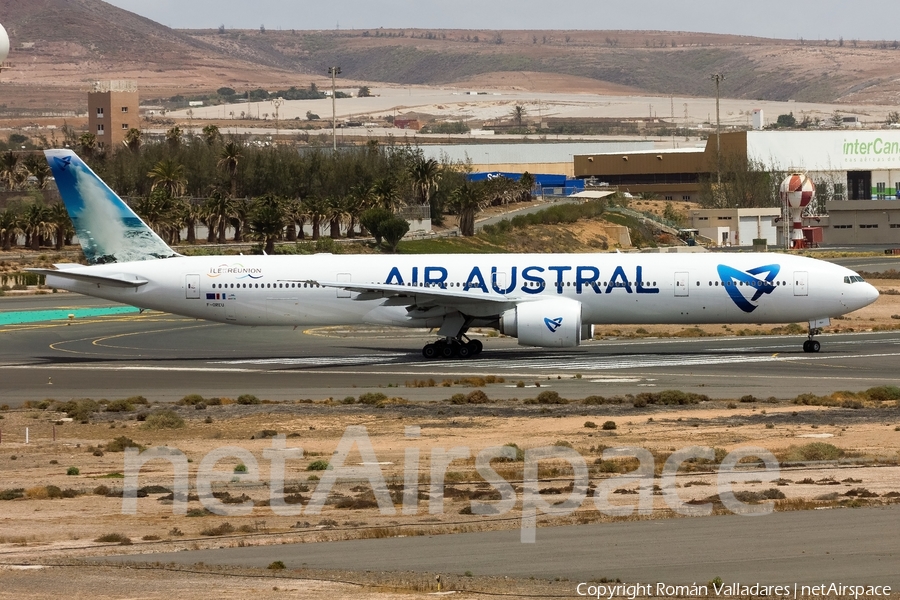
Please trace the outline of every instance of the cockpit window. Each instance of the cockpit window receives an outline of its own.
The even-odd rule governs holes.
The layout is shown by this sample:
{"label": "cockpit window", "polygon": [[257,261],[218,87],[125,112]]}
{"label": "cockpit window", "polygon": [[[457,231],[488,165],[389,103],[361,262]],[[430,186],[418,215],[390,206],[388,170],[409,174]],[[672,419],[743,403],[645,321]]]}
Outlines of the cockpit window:
{"label": "cockpit window", "polygon": [[864,282],[864,280],[861,276],[857,275],[853,275],[855,276],[844,276],[843,280],[844,282],[845,283],[850,284],[858,282]]}

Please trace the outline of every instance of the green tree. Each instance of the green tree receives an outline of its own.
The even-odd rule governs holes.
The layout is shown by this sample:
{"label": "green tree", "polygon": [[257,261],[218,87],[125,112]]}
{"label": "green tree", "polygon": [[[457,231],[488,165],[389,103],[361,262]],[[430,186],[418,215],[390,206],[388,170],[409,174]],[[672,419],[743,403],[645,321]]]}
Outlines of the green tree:
{"label": "green tree", "polygon": [[96,149],[96,137],[93,133],[85,132],[80,135],[78,142],[80,148],[80,152],[84,157],[89,158],[93,156]]}
{"label": "green tree", "polygon": [[434,159],[426,159],[422,157],[415,161],[411,166],[409,171],[412,182],[415,197],[419,205],[423,205],[430,204],[431,195],[439,187],[440,173],[440,164]]}
{"label": "green tree", "polygon": [[524,122],[525,117],[527,112],[525,106],[518,104],[516,104],[512,110],[511,115],[516,124],[517,127],[522,127]]}
{"label": "green tree", "polygon": [[405,234],[409,231],[410,225],[404,218],[394,216],[379,223],[378,227],[391,253],[396,253],[399,243]]}
{"label": "green tree", "polygon": [[10,251],[13,243],[19,235],[23,233],[23,226],[21,216],[17,207],[9,206],[4,210],[0,212],[0,245],[3,251]]}
{"label": "green tree", "polygon": [[394,217],[393,212],[381,207],[373,207],[362,212],[359,218],[361,225],[375,238],[376,246],[381,246],[383,238],[383,234],[381,230],[380,224]]}
{"label": "green tree", "polygon": [[481,182],[471,182],[467,181],[455,190],[451,197],[451,208],[455,211],[458,216],[460,233],[464,236],[473,236],[475,232],[474,227],[475,216],[481,211],[489,200],[486,194],[485,185]]}
{"label": "green tree", "polygon": [[185,167],[172,158],[164,158],[157,163],[147,174],[152,182],[151,191],[161,189],[171,198],[182,196],[185,194],[186,186]]}
{"label": "green tree", "polygon": [[797,121],[792,112],[788,114],[782,114],[777,117],[776,124],[779,127],[791,128],[796,127]]}
{"label": "green tree", "polygon": [[17,188],[21,181],[22,167],[19,155],[10,150],[0,155],[0,179],[9,191]]}
{"label": "green tree", "polygon": [[182,141],[182,137],[183,133],[181,129],[176,125],[171,128],[166,132],[165,137],[167,143],[172,150],[176,150],[181,147]]}
{"label": "green tree", "polygon": [[55,250],[58,251],[62,250],[66,240],[74,234],[74,228],[66,208],[62,202],[55,202],[49,207],[48,220],[52,225],[53,233],[55,240]]}
{"label": "green tree", "polygon": [[50,211],[46,206],[38,202],[34,202],[26,207],[23,217],[24,232],[30,243],[31,250],[38,251],[42,242],[53,234],[54,230],[54,225],[50,218]]}
{"label": "green tree", "polygon": [[203,138],[208,146],[212,146],[219,142],[221,138],[220,130],[215,124],[209,124],[203,127],[202,132]]}
{"label": "green tree", "polygon": [[357,96],[360,97],[371,97],[372,95],[369,87],[367,86],[361,86],[358,90]]}
{"label": "green tree", "polygon": [[123,140],[124,146],[136,154],[139,151],[143,141],[143,135],[140,129],[136,128],[130,128],[127,132]]}
{"label": "green tree", "polygon": [[222,244],[226,243],[226,238],[227,228],[235,212],[234,200],[219,190],[214,190],[210,197],[204,202],[202,213],[205,219],[210,232],[216,232],[214,239],[217,243]]}
{"label": "green tree", "polygon": [[274,242],[281,238],[286,223],[281,199],[270,195],[256,199],[249,216],[249,228],[253,238],[264,243],[264,252],[271,255],[275,253]]}
{"label": "green tree", "polygon": [[243,149],[241,144],[234,140],[230,140],[222,147],[217,165],[227,173],[229,177],[231,186],[231,196],[233,199],[237,197],[237,179],[238,169],[240,162],[243,158]]}

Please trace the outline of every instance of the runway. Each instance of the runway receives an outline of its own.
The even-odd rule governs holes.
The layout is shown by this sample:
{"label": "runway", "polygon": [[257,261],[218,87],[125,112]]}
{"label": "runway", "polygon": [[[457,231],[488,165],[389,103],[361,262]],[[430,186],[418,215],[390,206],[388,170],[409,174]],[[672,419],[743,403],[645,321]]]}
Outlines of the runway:
{"label": "runway", "polygon": [[505,531],[220,549],[114,557],[114,561],[263,567],[281,559],[288,568],[330,569],[356,571],[404,571],[483,575],[563,579],[560,592],[574,595],[576,583],[604,577],[631,583],[704,584],[718,576],[727,583],[783,585],[815,585],[834,582],[846,584],[900,586],[900,518],[900,506],[877,508],[784,512],[754,517],[736,515],[538,528],[536,544],[519,544],[519,531]]}
{"label": "runway", "polygon": [[[528,397],[535,391],[515,386],[519,380],[530,387],[536,380],[570,398],[633,393],[647,390],[678,389],[706,394],[714,398],[733,398],[749,393],[759,396],[791,397],[807,392],[822,394],[841,389],[857,390],[898,381],[896,366],[900,351],[900,332],[822,335],[823,352],[808,355],[800,350],[804,336],[725,337],[686,339],[595,340],[571,350],[520,348],[513,339],[483,337],[485,352],[475,359],[426,361],[420,355],[421,346],[433,337],[428,331],[360,327],[292,329],[286,328],[245,328],[193,320],[148,310],[141,314],[127,314],[0,326],[0,370],[4,383],[4,403],[15,405],[29,399],[82,397],[113,398],[141,394],[158,401],[174,401],[189,393],[231,397],[244,392],[275,400],[336,397],[359,394],[364,388],[400,387],[391,393],[413,400],[435,400],[449,397],[445,387],[405,388],[405,381],[492,375],[506,378],[506,384],[491,386],[489,394],[494,398]],[[1,299],[0,311],[32,309],[109,307],[113,304],[69,294]]]}

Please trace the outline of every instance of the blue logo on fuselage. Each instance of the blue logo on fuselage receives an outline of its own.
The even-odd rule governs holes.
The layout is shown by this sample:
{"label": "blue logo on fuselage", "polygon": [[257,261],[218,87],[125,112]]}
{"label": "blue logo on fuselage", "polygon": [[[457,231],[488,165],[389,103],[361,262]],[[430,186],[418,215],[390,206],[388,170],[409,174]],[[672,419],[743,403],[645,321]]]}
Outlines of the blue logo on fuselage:
{"label": "blue logo on fuselage", "polygon": [[[764,294],[771,294],[775,289],[774,280],[780,270],[780,265],[772,264],[751,269],[745,272],[725,265],[719,264],[717,269],[721,282],[729,296],[740,309],[748,314],[752,312],[758,307],[754,303]],[[750,287],[755,289],[751,298],[746,298],[740,287]],[[766,273],[765,278],[761,279],[756,276]]]}
{"label": "blue logo on fuselage", "polygon": [[555,333],[562,325],[562,316],[554,319],[544,318],[545,325],[547,326],[551,333]]}

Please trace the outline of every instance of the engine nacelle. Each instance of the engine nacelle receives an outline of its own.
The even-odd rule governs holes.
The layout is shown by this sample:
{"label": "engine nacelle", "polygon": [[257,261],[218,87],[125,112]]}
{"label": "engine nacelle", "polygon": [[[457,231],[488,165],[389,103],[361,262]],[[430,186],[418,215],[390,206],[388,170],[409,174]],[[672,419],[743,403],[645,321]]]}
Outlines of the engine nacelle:
{"label": "engine nacelle", "polygon": [[577,301],[565,299],[553,299],[519,303],[514,309],[507,310],[501,315],[499,329],[502,334],[518,338],[519,345],[545,347],[575,347],[579,345],[584,334],[590,335],[591,325],[582,325],[582,304]]}

